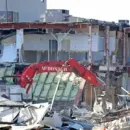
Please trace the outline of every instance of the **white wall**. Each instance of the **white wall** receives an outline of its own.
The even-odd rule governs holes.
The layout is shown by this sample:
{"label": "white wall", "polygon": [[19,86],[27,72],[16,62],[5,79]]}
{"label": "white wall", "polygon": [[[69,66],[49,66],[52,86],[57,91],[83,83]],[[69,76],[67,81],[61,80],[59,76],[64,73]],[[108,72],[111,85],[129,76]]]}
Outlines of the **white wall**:
{"label": "white wall", "polygon": [[[67,36],[63,38],[64,35],[62,34],[57,34],[58,41],[62,41],[60,42],[59,43],[58,49],[59,51],[66,50],[68,52],[79,52],[84,53],[83,59],[87,55],[83,52],[88,52],[89,49],[88,36],[87,34],[70,34]],[[43,52],[48,50],[49,48],[49,40],[55,40],[55,39],[52,35],[48,34],[44,34],[40,35],[36,34],[27,34],[29,35],[24,35],[24,42],[23,47],[26,52],[33,51],[43,51]],[[97,35],[93,35],[92,40],[92,41],[93,61],[98,61],[103,59],[103,52],[101,52],[104,48],[104,38]],[[4,44],[16,43],[16,37],[14,36],[9,38],[8,38],[2,41],[3,45]],[[115,39],[114,37],[110,37],[110,53],[115,50]],[[16,51],[15,50],[14,52],[12,47],[12,51],[10,47],[10,52],[15,55]],[[3,54],[7,56],[8,57],[10,55],[9,52]],[[62,56],[58,56],[60,57],[61,60],[62,58]],[[53,60],[56,58],[52,57]],[[28,55],[32,53],[27,53]],[[60,40],[64,39],[63,40],[63,41]],[[64,46],[61,45],[64,44]]]}
{"label": "white wall", "polygon": [[[68,34],[70,35],[66,35],[68,36],[63,39],[66,40],[70,40],[70,50],[73,51],[89,51],[89,47],[88,36],[87,34]],[[100,37],[99,35],[92,35],[92,51],[94,52],[103,51],[104,49],[104,37]],[[109,49],[110,47],[110,52],[115,50],[115,44],[116,40],[115,37],[110,37],[110,45]],[[59,34],[58,36],[59,42],[63,37],[64,35],[63,34]],[[59,50],[63,50],[64,48],[63,49],[61,45],[62,43],[63,42],[59,43]]]}
{"label": "white wall", "polygon": [[16,44],[15,43],[12,43],[8,44],[4,44],[2,55],[0,58],[0,63],[5,62],[16,62],[17,54]]}
{"label": "white wall", "polygon": [[[70,34],[66,36],[63,40],[69,40],[70,42],[70,48],[68,48],[72,51],[88,51],[88,36],[86,35],[80,34],[82,35],[78,34]],[[58,34],[58,40],[62,42],[59,43],[59,48],[58,48],[60,52],[60,50],[64,50],[64,47],[63,49],[61,44],[64,43],[60,40],[64,37],[64,34]],[[65,42],[64,44],[66,44]]]}
{"label": "white wall", "polygon": [[[70,47],[66,50],[70,49],[72,51],[76,51],[85,52],[89,50],[88,35],[86,34],[70,34],[65,37],[64,38],[64,34],[56,34],[58,35],[57,37],[58,41],[61,41],[58,46],[58,50],[60,51],[65,49],[66,48],[64,47]],[[55,40],[55,39],[52,35],[48,34],[44,34],[40,35],[36,34],[27,34],[29,35],[24,35],[24,49],[27,50],[36,50],[41,51],[48,50],[49,48],[49,40]],[[94,52],[103,51],[104,49],[104,38],[97,35],[93,35],[92,38],[92,51]],[[116,44],[115,45],[116,40],[115,37],[110,37],[110,52],[115,50]],[[16,42],[16,37],[14,36],[9,38],[8,38],[2,41],[2,43],[12,43]],[[70,44],[71,45],[67,46],[66,45],[66,44]],[[65,46],[64,46],[61,45],[65,43]],[[64,39],[63,40],[63,41],[60,40]]]}
{"label": "white wall", "polygon": [[27,34],[29,35],[25,35],[24,38],[24,50],[34,50],[34,51],[36,50],[40,51],[44,51],[49,49],[49,40],[53,40],[54,39],[52,35],[43,35],[31,34]]}

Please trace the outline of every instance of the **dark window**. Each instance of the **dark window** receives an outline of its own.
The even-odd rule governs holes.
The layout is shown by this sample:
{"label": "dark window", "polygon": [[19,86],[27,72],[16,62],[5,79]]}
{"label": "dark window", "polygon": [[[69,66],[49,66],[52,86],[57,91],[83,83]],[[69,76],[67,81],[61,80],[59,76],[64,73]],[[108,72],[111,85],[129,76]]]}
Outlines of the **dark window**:
{"label": "dark window", "polygon": [[66,10],[62,10],[62,13],[66,13]]}
{"label": "dark window", "polygon": [[58,47],[58,45],[57,40],[49,40],[49,50],[52,51],[57,51]]}
{"label": "dark window", "polygon": [[56,61],[57,59],[57,54],[58,48],[58,44],[57,40],[49,40],[49,57],[50,61]]}

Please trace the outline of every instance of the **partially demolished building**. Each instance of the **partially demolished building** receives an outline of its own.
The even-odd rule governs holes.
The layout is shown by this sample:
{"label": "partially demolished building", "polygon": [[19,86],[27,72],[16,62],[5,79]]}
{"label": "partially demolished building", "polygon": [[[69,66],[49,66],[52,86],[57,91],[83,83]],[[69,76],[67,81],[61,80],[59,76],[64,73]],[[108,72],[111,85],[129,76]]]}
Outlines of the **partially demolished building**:
{"label": "partially demolished building", "polygon": [[[50,61],[63,60],[65,61],[70,58],[73,58],[79,61],[84,61],[84,64],[89,65],[87,64],[92,64],[100,76],[105,77],[105,75],[108,70],[113,73],[114,72],[122,72],[127,71],[126,67],[128,67],[129,61],[129,35],[127,27],[129,26],[128,24],[104,23],[106,22],[92,20],[82,23],[1,23],[0,28],[2,29],[1,34],[1,55],[0,62],[9,62],[16,63],[14,62],[26,63],[30,63],[42,61]],[[121,81],[120,78],[116,80],[110,80],[110,85],[115,86],[122,86],[118,80]],[[110,72],[110,78],[114,79],[112,74]],[[119,67],[118,69],[117,71],[117,67]],[[10,55],[10,57],[7,56]]]}
{"label": "partially demolished building", "polygon": [[[92,117],[96,117],[96,121],[100,119],[100,114],[107,112],[112,109],[116,109],[117,102],[124,92],[128,94],[130,90],[129,83],[129,63],[130,53],[129,48],[130,44],[129,39],[129,30],[130,32],[129,24],[124,21],[120,21],[120,23],[112,23],[94,20],[90,20],[82,22],[67,22],[53,23],[41,22],[21,23],[23,22],[15,23],[0,23],[1,35],[1,41],[0,49],[1,54],[0,60],[1,64],[0,73],[1,83],[0,88],[1,92],[0,94],[1,96],[5,95],[12,100],[16,101],[37,102],[48,102],[53,104],[54,98],[53,100],[54,93],[55,95],[55,110],[61,110],[73,108],[73,105],[76,105],[75,108],[81,116],[75,116],[79,119],[83,117],[82,113],[85,112],[85,117],[87,121]],[[82,65],[87,66],[91,65],[91,70],[98,75],[100,81],[104,81],[106,87],[105,90],[107,94],[104,99],[104,89],[93,88],[79,76],[75,73],[64,73],[61,77],[59,72],[53,73],[48,73],[48,72],[35,75],[33,78],[33,83],[31,88],[28,94],[26,94],[25,90],[18,85],[15,80],[15,76],[19,77],[18,72],[23,71],[25,67],[26,67],[33,63],[43,61],[58,61],[60,60],[65,61],[71,58],[73,58],[79,61]],[[89,109],[88,105],[90,106],[90,110],[92,110],[99,113],[98,117],[94,116],[91,112],[91,117],[87,117],[89,112],[82,109],[81,112],[77,107],[79,105],[88,109]],[[56,95],[55,90],[58,83],[58,87]],[[102,100],[101,104],[97,104],[99,100]],[[77,112],[73,111],[73,115]],[[72,114],[69,110],[69,115]],[[122,93],[121,87],[124,91]],[[60,78],[61,82],[58,82]]]}

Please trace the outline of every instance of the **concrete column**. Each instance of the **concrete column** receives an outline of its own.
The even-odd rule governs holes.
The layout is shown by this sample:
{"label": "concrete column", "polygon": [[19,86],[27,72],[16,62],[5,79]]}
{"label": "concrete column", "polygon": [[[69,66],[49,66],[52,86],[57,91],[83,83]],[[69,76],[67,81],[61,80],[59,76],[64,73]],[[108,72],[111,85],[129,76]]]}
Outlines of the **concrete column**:
{"label": "concrete column", "polygon": [[24,43],[24,34],[23,29],[20,29],[16,31],[16,42],[17,56],[17,62],[20,62],[18,63],[23,62],[22,51],[21,51],[23,43]]}
{"label": "concrete column", "polygon": [[89,43],[89,48],[88,57],[88,61],[91,65],[92,63],[92,25],[89,25],[89,39],[88,37]]}
{"label": "concrete column", "polygon": [[124,31],[123,42],[124,40],[123,45],[123,65],[125,68],[126,64],[126,32],[124,28]]}

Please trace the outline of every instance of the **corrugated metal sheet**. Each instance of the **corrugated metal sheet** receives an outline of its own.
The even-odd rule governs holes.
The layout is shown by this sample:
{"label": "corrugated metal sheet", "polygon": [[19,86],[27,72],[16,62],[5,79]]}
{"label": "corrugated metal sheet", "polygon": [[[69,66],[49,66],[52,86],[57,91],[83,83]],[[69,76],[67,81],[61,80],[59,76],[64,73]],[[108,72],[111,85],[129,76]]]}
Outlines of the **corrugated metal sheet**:
{"label": "corrugated metal sheet", "polygon": [[[39,74],[34,77],[33,90],[33,97],[35,101],[41,100],[46,101],[51,101],[55,90],[56,88],[57,83],[60,75],[58,74],[60,73],[41,73],[43,74]],[[61,79],[61,80],[56,96],[56,101],[70,101],[74,100],[76,95],[77,95],[79,89],[79,85],[81,81],[80,81],[76,83],[75,81],[76,81],[78,77],[73,73],[64,73]]]}
{"label": "corrugated metal sheet", "polygon": [[[2,77],[7,76],[12,76],[13,75],[15,70],[15,66],[12,65],[11,67],[0,67],[0,80],[2,80]],[[7,78],[6,81],[7,79],[7,84],[13,84],[13,78]]]}
{"label": "corrugated metal sheet", "polygon": [[24,105],[24,104],[12,101],[2,97],[0,97],[0,106],[16,106],[23,107]]}

